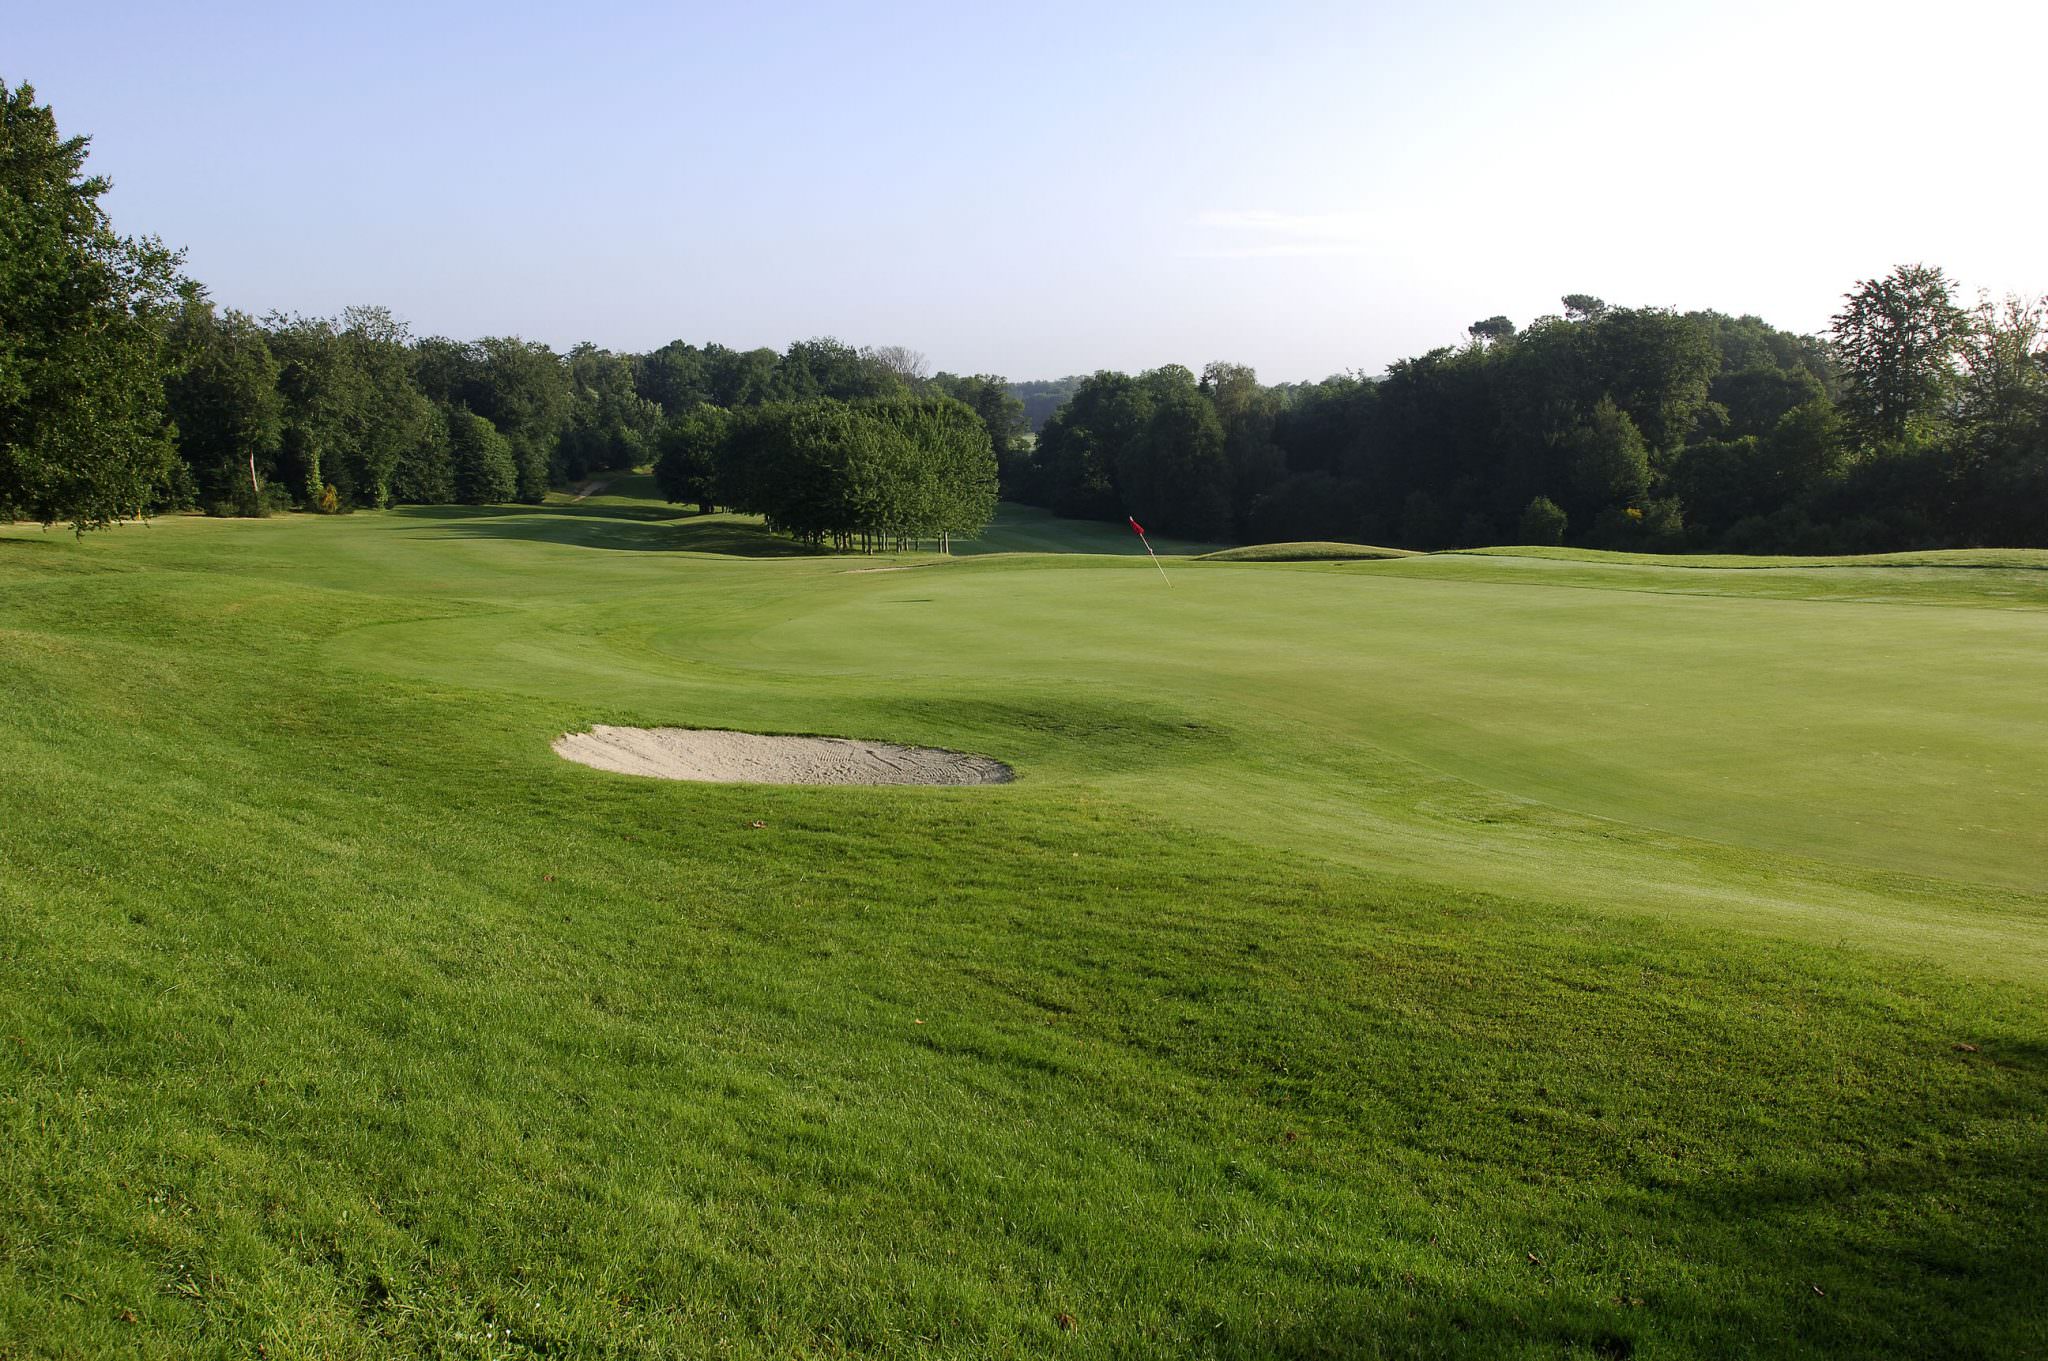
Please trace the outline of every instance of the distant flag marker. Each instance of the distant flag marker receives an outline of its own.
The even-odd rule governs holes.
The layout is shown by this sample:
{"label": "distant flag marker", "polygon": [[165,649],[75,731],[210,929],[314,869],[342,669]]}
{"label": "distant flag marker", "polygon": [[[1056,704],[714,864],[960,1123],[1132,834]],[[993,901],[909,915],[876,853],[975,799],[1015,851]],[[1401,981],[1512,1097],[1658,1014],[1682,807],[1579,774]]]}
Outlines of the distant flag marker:
{"label": "distant flag marker", "polygon": [[1151,548],[1143,527],[1132,517],[1127,516],[1130,526],[1138,536],[1162,577],[1171,586],[1171,579],[1166,574],[1155,553]]}

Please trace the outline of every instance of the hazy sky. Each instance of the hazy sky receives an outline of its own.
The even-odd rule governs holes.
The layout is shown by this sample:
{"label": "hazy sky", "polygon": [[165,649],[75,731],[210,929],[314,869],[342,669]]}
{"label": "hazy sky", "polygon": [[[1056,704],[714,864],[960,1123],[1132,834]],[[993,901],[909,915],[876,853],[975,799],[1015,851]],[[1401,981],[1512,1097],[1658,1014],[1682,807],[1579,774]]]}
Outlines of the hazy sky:
{"label": "hazy sky", "polygon": [[389,304],[424,334],[496,334],[642,350],[677,337],[749,346],[823,334],[926,351],[935,367],[1029,377],[1232,358],[1277,381],[1364,368],[1460,338],[1470,320],[1501,312],[1522,323],[1577,290],[1618,302],[1752,311],[1793,330],[1819,330],[1853,282],[1913,259],[1944,265],[1971,288],[2048,292],[2048,125],[2040,93],[2048,4],[1939,3],[1219,4],[661,4],[603,5],[37,5],[0,23],[0,79],[33,83],[68,132],[89,132],[118,226],[189,248],[189,268],[228,306],[326,313],[357,301]]}

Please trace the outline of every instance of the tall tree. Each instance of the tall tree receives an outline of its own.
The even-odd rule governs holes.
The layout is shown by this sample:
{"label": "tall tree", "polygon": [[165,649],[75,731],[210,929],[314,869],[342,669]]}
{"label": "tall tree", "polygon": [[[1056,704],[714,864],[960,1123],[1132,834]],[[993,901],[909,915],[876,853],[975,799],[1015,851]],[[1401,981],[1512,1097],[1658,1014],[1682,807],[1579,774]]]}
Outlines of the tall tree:
{"label": "tall tree", "polygon": [[1006,494],[1017,488],[1026,474],[1026,466],[1019,456],[1028,427],[1022,401],[1013,395],[1007,380],[998,375],[986,374],[962,376],[941,372],[929,380],[931,388],[970,407],[980,418],[995,456]]}
{"label": "tall tree", "polygon": [[571,393],[567,421],[555,445],[553,472],[558,481],[575,481],[594,471],[634,468],[652,459],[655,434],[662,421],[662,407],[636,392],[633,362],[585,342],[573,348],[568,358]]}
{"label": "tall tree", "polygon": [[140,513],[167,483],[175,464],[162,387],[172,364],[167,332],[180,301],[179,256],[153,239],[117,235],[99,202],[110,182],[84,173],[88,138],[61,136],[50,107],[37,104],[32,86],[0,84],[0,517],[27,516],[47,524],[66,519],[80,532]]}
{"label": "tall tree", "polygon": [[356,350],[345,344],[330,320],[272,313],[266,320],[270,344],[279,364],[279,389],[285,402],[280,472],[297,498],[308,507],[320,505],[327,487],[335,486],[342,502],[352,501],[357,490],[357,475],[366,455],[366,428],[370,394],[368,375],[360,367]]}
{"label": "tall tree", "polygon": [[1206,365],[1198,388],[1214,411],[1223,435],[1223,452],[1228,471],[1229,533],[1246,525],[1255,499],[1282,480],[1287,472],[1285,456],[1273,437],[1283,403],[1280,395],[1259,385],[1255,371],[1248,366],[1218,361]]}
{"label": "tall tree", "polygon": [[1843,404],[1857,433],[1873,445],[1895,444],[1913,434],[1931,434],[1956,386],[1958,357],[1969,330],[1969,316],[1954,300],[1952,283],[1941,268],[1915,264],[1898,266],[1881,279],[1861,281],[1832,320],[1832,339],[1848,385]]}
{"label": "tall tree", "polygon": [[447,415],[453,492],[457,500],[469,504],[488,504],[511,500],[519,491],[519,470],[516,465],[513,448],[488,419],[459,406]]}
{"label": "tall tree", "polygon": [[350,505],[381,507],[393,499],[393,474],[401,459],[413,460],[440,448],[446,425],[414,380],[413,338],[406,323],[382,306],[352,306],[343,311],[337,332],[359,383],[358,427],[344,472],[347,478],[346,495]]}
{"label": "tall tree", "polygon": [[659,405],[671,417],[713,400],[705,353],[692,345],[677,339],[648,354],[637,356],[633,361],[634,385],[638,395]]}
{"label": "tall tree", "polygon": [[283,402],[278,390],[279,368],[262,327],[252,318],[234,310],[219,313],[197,292],[187,302],[170,329],[177,366],[166,382],[167,406],[176,424],[179,454],[189,466],[201,504],[213,513],[260,514],[266,506],[265,485],[274,477],[283,428]]}
{"label": "tall tree", "polygon": [[1708,400],[1709,385],[1721,362],[1710,331],[1695,319],[1660,308],[1604,309],[1591,324],[1599,387],[1633,422],[1654,458],[1675,455]]}
{"label": "tall tree", "polygon": [[1130,375],[1103,370],[1081,381],[1070,400],[1053,413],[1039,433],[1033,463],[1048,506],[1060,515],[1076,518],[1120,520],[1125,512],[1116,479],[1118,453],[1132,441],[1149,415],[1149,397]]}
{"label": "tall tree", "polygon": [[545,344],[508,337],[488,337],[476,343],[480,365],[471,386],[470,405],[509,443],[517,472],[517,500],[537,504],[546,496],[555,444],[569,416],[572,400],[570,375],[560,356]]}
{"label": "tall tree", "polygon": [[1145,412],[1133,438],[1119,446],[1115,456],[1118,484],[1131,514],[1172,533],[1192,538],[1218,539],[1230,536],[1232,525],[1232,486],[1222,426],[1189,369],[1169,364],[1140,376]]}
{"label": "tall tree", "polygon": [[716,479],[720,451],[731,434],[734,417],[723,408],[700,404],[667,420],[654,437],[658,455],[653,469],[657,484],[670,502],[697,502],[701,513],[711,513],[720,499]]}

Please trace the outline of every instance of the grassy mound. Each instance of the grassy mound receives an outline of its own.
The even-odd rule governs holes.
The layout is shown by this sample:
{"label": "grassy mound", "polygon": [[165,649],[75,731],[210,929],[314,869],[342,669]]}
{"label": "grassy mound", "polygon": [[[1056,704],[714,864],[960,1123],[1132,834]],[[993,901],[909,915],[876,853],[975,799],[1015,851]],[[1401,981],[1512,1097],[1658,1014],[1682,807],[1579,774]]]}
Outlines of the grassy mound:
{"label": "grassy mound", "polygon": [[[2048,604],[2031,570],[1680,572],[1615,564],[1436,554],[1343,574],[1215,562],[1170,589],[1141,559],[1016,553],[934,571],[853,573],[844,558],[755,556],[744,525],[616,495],[556,506],[132,525],[89,538],[0,529],[0,1352],[30,1356],[1209,1356],[2038,1355],[2047,1345],[2048,1197]],[[1005,757],[1019,782],[979,789],[756,787],[641,780],[560,761],[549,741],[593,723],[840,732]],[[735,551],[646,552],[690,524],[726,523]]]}
{"label": "grassy mound", "polygon": [[1209,561],[1278,562],[1340,560],[1370,560],[1417,556],[1410,550],[1326,541],[1298,541],[1247,546],[1203,554],[1202,558]]}

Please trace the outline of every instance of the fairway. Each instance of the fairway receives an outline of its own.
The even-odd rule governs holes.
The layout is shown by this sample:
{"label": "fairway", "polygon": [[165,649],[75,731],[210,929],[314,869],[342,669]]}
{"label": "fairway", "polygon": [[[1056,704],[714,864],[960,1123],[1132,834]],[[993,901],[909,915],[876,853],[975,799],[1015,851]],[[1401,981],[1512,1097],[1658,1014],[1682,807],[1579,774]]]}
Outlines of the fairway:
{"label": "fairway", "polygon": [[[1212,546],[1156,540],[1166,581],[1130,533],[1006,505],[984,540],[951,556],[809,556],[740,517],[682,512],[629,476],[581,502],[126,525],[91,537],[0,529],[0,1357],[128,1348],[144,1355],[752,1356],[2019,1355],[2047,1347],[2048,1024],[2048,553],[1955,554],[1906,563],[1647,559],[1556,552],[1194,561]],[[1016,780],[977,789],[679,784],[572,765],[550,743],[597,724],[822,735],[986,755]]]}

